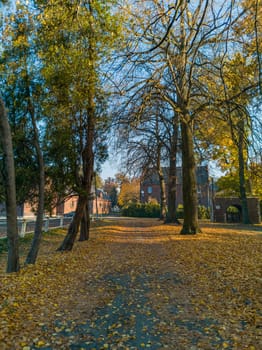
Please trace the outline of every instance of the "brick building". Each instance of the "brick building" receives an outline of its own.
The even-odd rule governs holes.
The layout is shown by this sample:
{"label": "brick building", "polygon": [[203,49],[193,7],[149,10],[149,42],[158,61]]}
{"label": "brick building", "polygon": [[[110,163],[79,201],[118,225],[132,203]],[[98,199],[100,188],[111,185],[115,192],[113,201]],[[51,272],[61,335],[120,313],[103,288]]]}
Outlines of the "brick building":
{"label": "brick building", "polygon": [[[96,196],[94,196],[94,198],[89,201],[89,206],[90,214],[93,215],[97,215],[95,214],[102,215],[109,214],[111,209],[111,201],[107,194],[103,191],[97,188],[96,192]],[[72,212],[74,212],[76,209],[78,197],[76,196],[72,196],[68,198],[65,201],[57,207],[57,215],[61,215],[66,214]]]}
{"label": "brick building", "polygon": [[107,193],[99,189],[97,189],[96,192],[96,197],[89,203],[90,207],[90,214],[93,215],[97,214],[100,215],[105,215],[110,213],[111,209],[111,201]]}
{"label": "brick building", "polygon": [[[156,171],[152,171],[141,183],[140,188],[140,194],[142,203],[148,202],[153,199],[155,199],[160,203],[160,188],[159,177]],[[198,201],[199,205],[202,205],[206,207],[210,207],[210,188],[209,179],[208,166],[199,166],[196,170],[197,187]],[[177,172],[176,195],[176,205],[183,204],[182,178],[182,167],[177,167]],[[167,167],[162,168],[164,176],[166,195],[168,192],[168,176],[169,168]]]}
{"label": "brick building", "polygon": [[[93,199],[89,201],[90,214],[93,215],[97,214],[101,215],[105,214],[109,214],[111,207],[111,203],[110,199],[106,193],[101,190],[97,189],[96,194]],[[52,211],[52,216],[57,216],[67,214],[75,211],[77,205],[78,197],[77,195],[73,195],[68,197],[61,203],[54,207]],[[31,217],[35,216],[34,208],[32,206],[29,202],[25,202],[24,204],[17,206],[17,215],[21,217]],[[0,205],[0,216],[6,216],[5,206],[2,202]],[[47,214],[50,215],[50,213]]]}

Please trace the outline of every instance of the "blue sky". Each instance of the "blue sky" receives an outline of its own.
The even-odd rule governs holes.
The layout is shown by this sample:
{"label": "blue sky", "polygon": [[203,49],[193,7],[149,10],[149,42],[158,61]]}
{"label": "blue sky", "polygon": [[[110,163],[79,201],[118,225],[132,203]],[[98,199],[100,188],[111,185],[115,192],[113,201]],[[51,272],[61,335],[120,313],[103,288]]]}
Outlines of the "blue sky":
{"label": "blue sky", "polygon": [[102,178],[103,179],[107,179],[109,177],[115,177],[115,173],[116,175],[119,171],[118,166],[119,168],[119,166],[116,160],[110,159],[109,158],[102,166],[102,173],[101,171],[100,175]]}

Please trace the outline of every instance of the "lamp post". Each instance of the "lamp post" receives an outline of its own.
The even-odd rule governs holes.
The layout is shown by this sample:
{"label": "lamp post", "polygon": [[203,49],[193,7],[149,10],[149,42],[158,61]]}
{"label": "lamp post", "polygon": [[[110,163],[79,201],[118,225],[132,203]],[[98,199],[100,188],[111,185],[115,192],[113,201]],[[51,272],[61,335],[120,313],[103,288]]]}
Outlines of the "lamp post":
{"label": "lamp post", "polygon": [[144,203],[144,190],[141,190],[140,193],[140,202],[143,203]]}

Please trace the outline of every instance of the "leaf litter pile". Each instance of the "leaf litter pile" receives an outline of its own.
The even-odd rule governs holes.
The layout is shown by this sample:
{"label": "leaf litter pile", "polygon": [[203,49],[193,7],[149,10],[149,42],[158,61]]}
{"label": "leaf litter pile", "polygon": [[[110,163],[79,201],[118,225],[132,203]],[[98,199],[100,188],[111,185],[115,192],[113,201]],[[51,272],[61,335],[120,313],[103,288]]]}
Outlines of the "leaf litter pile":
{"label": "leaf litter pile", "polygon": [[188,350],[211,349],[262,349],[262,299],[262,241],[262,226],[247,226],[202,224],[203,233],[193,236],[179,235],[180,227],[173,225],[163,225],[158,219],[108,219],[93,224],[90,241],[76,243],[72,252],[56,252],[66,231],[60,230],[53,231],[45,235],[37,263],[33,266],[23,267],[19,273],[5,274],[5,256],[1,255],[0,324],[0,349],[16,350],[51,349],[169,349]]}

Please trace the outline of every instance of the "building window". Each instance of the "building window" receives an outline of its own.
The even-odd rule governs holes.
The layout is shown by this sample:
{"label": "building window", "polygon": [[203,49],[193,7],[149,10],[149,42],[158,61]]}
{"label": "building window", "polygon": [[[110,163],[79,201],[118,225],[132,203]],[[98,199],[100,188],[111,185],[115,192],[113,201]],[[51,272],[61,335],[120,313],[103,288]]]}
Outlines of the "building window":
{"label": "building window", "polygon": [[149,185],[147,190],[148,194],[152,194],[152,187],[150,186]]}

